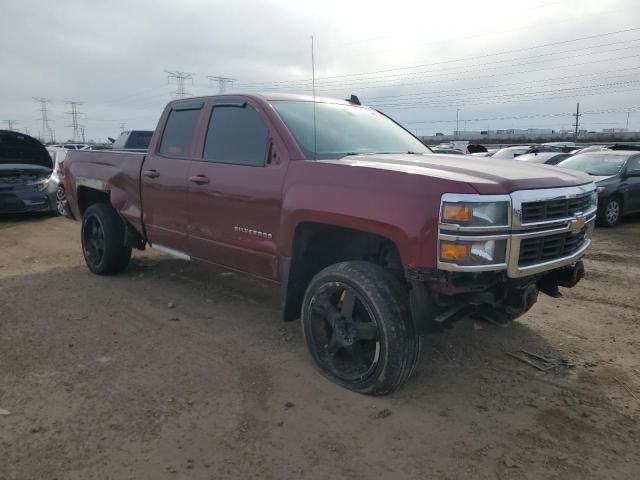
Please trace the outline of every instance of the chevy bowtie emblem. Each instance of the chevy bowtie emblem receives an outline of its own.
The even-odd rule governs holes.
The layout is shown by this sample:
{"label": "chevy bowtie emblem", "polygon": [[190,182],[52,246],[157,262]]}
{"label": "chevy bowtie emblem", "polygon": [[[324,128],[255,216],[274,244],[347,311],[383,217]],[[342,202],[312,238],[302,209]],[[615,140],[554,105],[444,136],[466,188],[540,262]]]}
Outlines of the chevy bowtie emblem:
{"label": "chevy bowtie emblem", "polygon": [[571,220],[570,225],[570,231],[574,233],[577,233],[581,231],[585,225],[586,221],[585,217],[581,215],[577,215],[575,219]]}

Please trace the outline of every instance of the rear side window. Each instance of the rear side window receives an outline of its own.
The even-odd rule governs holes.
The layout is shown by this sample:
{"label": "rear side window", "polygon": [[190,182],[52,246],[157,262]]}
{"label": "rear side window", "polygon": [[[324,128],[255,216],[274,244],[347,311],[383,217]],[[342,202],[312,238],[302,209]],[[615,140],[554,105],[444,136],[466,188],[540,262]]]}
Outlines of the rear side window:
{"label": "rear side window", "polygon": [[206,138],[203,156],[204,160],[215,162],[257,166],[263,166],[265,161],[268,133],[268,128],[255,109],[248,105],[242,107],[236,106],[218,106],[213,109]]}
{"label": "rear side window", "polygon": [[167,121],[163,134],[160,147],[160,153],[173,156],[185,156],[189,154],[196,123],[200,110],[198,109],[191,109],[187,110],[172,110]]}

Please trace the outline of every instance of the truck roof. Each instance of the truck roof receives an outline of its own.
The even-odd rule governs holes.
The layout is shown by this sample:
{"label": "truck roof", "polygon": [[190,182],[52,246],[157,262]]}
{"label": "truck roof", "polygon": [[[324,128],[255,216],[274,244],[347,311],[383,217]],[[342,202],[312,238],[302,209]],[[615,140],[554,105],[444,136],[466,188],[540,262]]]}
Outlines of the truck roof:
{"label": "truck roof", "polygon": [[[236,93],[228,93],[216,95],[183,98],[174,100],[170,103],[197,100],[202,100],[214,98],[233,97],[239,97],[237,96],[252,98],[260,101],[301,101],[312,102],[314,101],[314,97],[310,95],[306,95],[286,93],[276,93],[270,92],[266,93],[244,92],[238,92]],[[334,98],[316,96],[315,101],[319,103],[334,103],[348,105],[355,105],[348,101]]]}

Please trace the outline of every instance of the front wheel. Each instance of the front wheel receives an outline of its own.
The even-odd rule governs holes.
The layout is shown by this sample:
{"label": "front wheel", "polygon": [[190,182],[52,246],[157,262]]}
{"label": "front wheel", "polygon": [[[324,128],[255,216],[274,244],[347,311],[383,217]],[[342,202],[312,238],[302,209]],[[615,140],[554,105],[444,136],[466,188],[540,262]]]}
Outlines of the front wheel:
{"label": "front wheel", "polygon": [[598,218],[598,224],[602,226],[608,227],[612,227],[618,224],[620,220],[622,213],[622,206],[621,202],[619,198],[614,196],[606,200],[603,207],[601,212]]}
{"label": "front wheel", "polygon": [[83,252],[86,264],[93,273],[104,275],[122,272],[128,265],[131,256],[132,248],[125,245],[125,226],[124,222],[111,205],[106,203],[99,203],[90,206],[84,213],[82,221],[81,238]]}
{"label": "front wheel", "polygon": [[411,374],[418,360],[421,344],[421,337],[415,335],[408,304],[408,294],[395,277],[377,265],[360,261],[353,261],[336,264],[325,268],[312,279],[305,293],[301,316],[303,332],[309,350],[322,375],[355,392],[373,395],[382,395],[390,393],[402,385]]}

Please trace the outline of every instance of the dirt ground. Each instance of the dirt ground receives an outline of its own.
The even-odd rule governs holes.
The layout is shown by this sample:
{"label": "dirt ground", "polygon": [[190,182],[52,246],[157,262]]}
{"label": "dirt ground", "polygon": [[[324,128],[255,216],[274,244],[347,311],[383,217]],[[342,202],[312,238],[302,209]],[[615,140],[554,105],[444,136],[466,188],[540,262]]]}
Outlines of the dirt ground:
{"label": "dirt ground", "polygon": [[[464,320],[445,333],[428,337],[423,358],[414,377],[397,393],[380,399],[354,394],[327,381],[315,371],[302,340],[299,324],[280,322],[278,291],[255,281],[148,252],[137,253],[126,274],[109,278],[92,275],[84,265],[79,244],[79,224],[65,218],[39,217],[0,219],[0,479],[341,479],[640,479],[640,218],[631,219],[613,230],[597,230],[587,261],[588,278],[556,300],[544,296],[526,317],[505,328]],[[522,349],[575,364],[541,372],[505,354]]]}

